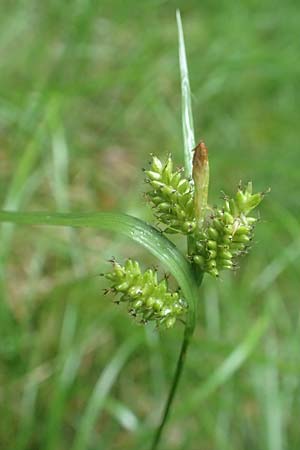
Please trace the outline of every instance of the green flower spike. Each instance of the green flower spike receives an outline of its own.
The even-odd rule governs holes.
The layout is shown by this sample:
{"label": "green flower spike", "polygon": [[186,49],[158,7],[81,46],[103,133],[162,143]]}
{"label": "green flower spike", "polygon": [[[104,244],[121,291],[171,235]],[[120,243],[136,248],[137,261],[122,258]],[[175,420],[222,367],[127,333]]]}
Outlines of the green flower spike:
{"label": "green flower spike", "polygon": [[172,233],[180,233],[185,235],[193,233],[196,227],[196,220],[194,214],[193,183],[182,176],[182,169],[173,170],[173,163],[170,154],[164,164],[157,157],[153,156],[150,169],[145,171],[147,177],[146,181],[151,185],[152,189],[147,194],[159,223],[166,226],[163,232]]}
{"label": "green flower spike", "polygon": [[234,199],[224,198],[224,205],[222,209],[215,208],[210,216],[207,220],[207,226],[195,235],[197,254],[192,257],[193,261],[201,266],[203,270],[216,277],[219,276],[219,272],[224,269],[234,269],[237,265],[238,258],[246,254],[252,240],[254,227],[258,219],[249,215],[251,211],[257,207],[264,197],[264,193],[260,193],[252,194],[252,183],[250,182],[243,190],[240,185]]}
{"label": "green flower spike", "polygon": [[157,326],[163,325],[167,328],[171,328],[175,324],[176,320],[186,312],[187,308],[186,302],[180,297],[178,292],[169,292],[168,287],[167,280],[158,281],[156,271],[149,269],[142,274],[138,261],[128,259],[123,266],[112,260],[113,266],[112,271],[104,275],[111,283],[111,287],[105,291],[121,295],[120,300],[116,303],[122,302],[127,303],[129,313],[141,323],[146,323],[150,321],[156,322]]}
{"label": "green flower spike", "polygon": [[224,204],[222,208],[210,208],[207,204],[209,179],[209,171],[208,152],[205,144],[202,140],[194,150],[192,177],[193,181],[183,177],[182,170],[173,171],[173,164],[170,154],[164,164],[153,155],[150,170],[145,171],[147,177],[146,181],[150,184],[152,189],[147,194],[157,217],[159,225],[165,225],[164,233],[178,233],[190,236],[190,259],[200,266],[202,270],[217,278],[221,270],[228,269],[236,269],[239,258],[247,253],[253,236],[253,230],[257,219],[249,214],[257,207],[263,198],[263,193],[252,194],[252,182],[243,189],[240,185],[234,199],[224,198]]}

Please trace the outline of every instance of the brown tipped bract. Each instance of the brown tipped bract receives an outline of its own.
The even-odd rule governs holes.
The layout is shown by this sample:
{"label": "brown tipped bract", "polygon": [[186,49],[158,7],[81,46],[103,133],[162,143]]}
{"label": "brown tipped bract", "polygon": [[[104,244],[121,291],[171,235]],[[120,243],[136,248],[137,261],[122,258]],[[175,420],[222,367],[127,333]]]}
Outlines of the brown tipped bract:
{"label": "brown tipped bract", "polygon": [[194,150],[193,163],[193,179],[195,174],[197,177],[197,173],[202,170],[207,164],[208,166],[208,150],[204,142],[205,141],[200,141],[200,143],[196,146]]}
{"label": "brown tipped bract", "polygon": [[195,215],[198,226],[198,228],[201,228],[203,224],[205,218],[207,206],[208,189],[209,181],[209,172],[208,151],[206,146],[204,142],[201,140],[194,150],[193,165],[193,169],[192,174],[195,188],[194,199]]}

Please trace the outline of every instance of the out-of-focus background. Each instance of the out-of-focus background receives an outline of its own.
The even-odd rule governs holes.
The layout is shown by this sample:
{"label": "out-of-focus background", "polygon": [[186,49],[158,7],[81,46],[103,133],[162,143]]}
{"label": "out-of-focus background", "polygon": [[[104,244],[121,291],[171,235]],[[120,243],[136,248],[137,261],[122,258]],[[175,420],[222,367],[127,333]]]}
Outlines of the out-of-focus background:
{"label": "out-of-focus background", "polygon": [[[210,151],[211,180],[210,203],[217,203],[221,190],[232,194],[239,181],[252,179],[256,190],[272,189],[260,209],[261,218],[252,251],[237,274],[224,274],[219,282],[206,277],[201,293],[197,330],[161,449],[197,450],[297,450],[300,444],[300,312],[299,289],[300,262],[299,137],[300,111],[300,9],[297,0],[198,1],[44,0],[17,0],[0,4],[0,196],[2,209],[78,211],[122,211],[151,221],[151,212],[145,204],[142,168],[147,165],[151,151],[163,158],[171,150],[178,165],[182,164],[181,104],[175,8],[181,8],[189,63],[197,139],[204,138]],[[175,366],[182,327],[158,334],[152,329],[136,325],[121,307],[116,307],[102,292],[106,282],[98,274],[109,269],[107,261],[112,255],[123,261],[128,255],[141,259],[145,266],[158,263],[140,248],[118,235],[103,234],[94,230],[75,230],[41,227],[4,226],[0,229],[0,365],[0,448],[7,450],[54,450],[147,449]]]}

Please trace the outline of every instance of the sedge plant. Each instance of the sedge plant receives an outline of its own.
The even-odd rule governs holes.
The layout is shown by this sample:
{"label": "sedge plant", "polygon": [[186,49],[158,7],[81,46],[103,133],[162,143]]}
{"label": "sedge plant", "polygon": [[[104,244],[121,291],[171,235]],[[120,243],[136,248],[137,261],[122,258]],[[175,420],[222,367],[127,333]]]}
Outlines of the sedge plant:
{"label": "sedge plant", "polygon": [[[99,212],[78,214],[68,213],[20,212],[0,211],[0,221],[22,224],[79,227],[88,227],[119,232],[143,246],[160,260],[163,267],[172,274],[178,284],[178,289],[171,291],[167,278],[159,279],[156,270],[150,268],[143,270],[138,262],[129,257],[123,264],[112,259],[112,269],[104,275],[108,283],[105,293],[113,297],[115,302],[125,305],[129,314],[142,324],[153,322],[159,329],[168,329],[175,326],[184,326],[183,338],[176,368],[162,416],[153,438],[151,450],[158,448],[184,365],[188,347],[196,325],[197,304],[199,300],[199,289],[205,273],[218,280],[224,270],[237,270],[241,259],[249,251],[257,218],[253,212],[263,199],[264,193],[253,193],[251,181],[245,185],[239,184],[236,193],[232,196],[224,195],[220,206],[211,207],[208,202],[209,172],[208,150],[203,140],[196,146],[194,135],[189,79],[180,13],[176,12],[179,36],[179,54],[182,94],[182,119],[184,142],[184,170],[174,167],[171,153],[163,161],[152,154],[150,166],[143,170],[148,188],[146,198],[152,208],[158,226],[154,227],[137,218],[124,214]],[[185,236],[187,244],[186,254],[182,253],[169,238],[174,234]]]}

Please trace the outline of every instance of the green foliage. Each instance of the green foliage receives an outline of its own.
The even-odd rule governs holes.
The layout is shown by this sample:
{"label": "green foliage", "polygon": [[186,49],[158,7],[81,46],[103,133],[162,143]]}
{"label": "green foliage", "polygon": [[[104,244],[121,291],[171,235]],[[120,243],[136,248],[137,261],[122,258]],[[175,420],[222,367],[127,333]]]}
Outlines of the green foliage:
{"label": "green foliage", "polygon": [[154,321],[157,325],[163,325],[167,328],[171,327],[175,324],[176,320],[186,312],[187,306],[186,302],[181,298],[178,292],[170,292],[168,289],[168,284],[166,279],[159,282],[157,278],[157,271],[150,269],[142,273],[138,262],[130,259],[128,259],[123,267],[113,260],[113,270],[104,275],[111,283],[111,288],[106,291],[121,295],[119,302],[127,303],[129,313],[140,322],[145,324],[149,321]]}

